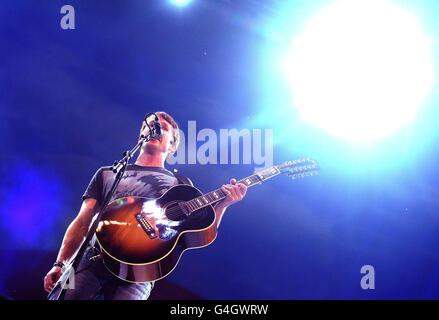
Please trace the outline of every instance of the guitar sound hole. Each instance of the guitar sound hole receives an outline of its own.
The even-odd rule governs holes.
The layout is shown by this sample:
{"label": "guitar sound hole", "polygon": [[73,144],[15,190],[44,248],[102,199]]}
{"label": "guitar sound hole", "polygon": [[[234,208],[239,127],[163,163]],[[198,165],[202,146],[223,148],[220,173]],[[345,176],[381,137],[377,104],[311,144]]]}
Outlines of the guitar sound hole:
{"label": "guitar sound hole", "polygon": [[166,217],[170,220],[177,221],[185,220],[184,219],[186,216],[179,206],[178,203],[174,203],[166,207],[165,213]]}

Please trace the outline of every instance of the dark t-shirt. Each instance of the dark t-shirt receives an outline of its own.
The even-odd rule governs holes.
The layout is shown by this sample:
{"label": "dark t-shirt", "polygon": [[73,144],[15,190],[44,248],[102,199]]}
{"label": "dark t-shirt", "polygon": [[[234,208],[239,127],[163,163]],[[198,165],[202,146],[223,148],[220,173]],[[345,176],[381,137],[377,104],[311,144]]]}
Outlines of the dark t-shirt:
{"label": "dark t-shirt", "polygon": [[[109,203],[116,199],[131,196],[139,196],[147,198],[158,198],[171,187],[180,183],[172,173],[166,169],[157,167],[141,166],[133,164],[129,164],[116,190],[111,198]],[[96,199],[100,207],[112,186],[115,178],[115,174],[108,165],[107,167],[102,167],[95,173],[82,197],[83,200],[90,198]],[[95,234],[89,244],[94,247],[96,241]]]}
{"label": "dark t-shirt", "polygon": [[[149,198],[158,198],[171,187],[179,183],[175,176],[167,169],[156,167],[141,166],[133,164],[129,164],[117,188],[110,201],[124,197],[133,196],[139,196]],[[115,176],[110,167],[101,167],[94,175],[81,199],[94,198],[101,205],[113,184]]]}

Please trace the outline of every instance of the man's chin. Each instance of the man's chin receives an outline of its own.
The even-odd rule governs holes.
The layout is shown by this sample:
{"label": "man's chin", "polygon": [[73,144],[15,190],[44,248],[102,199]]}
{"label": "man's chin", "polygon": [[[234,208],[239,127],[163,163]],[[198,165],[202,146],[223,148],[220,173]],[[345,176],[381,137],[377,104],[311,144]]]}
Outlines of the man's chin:
{"label": "man's chin", "polygon": [[145,146],[149,145],[155,145],[153,146],[160,145],[161,143],[161,141],[156,139],[151,139],[153,140],[150,140],[143,145],[147,145]]}
{"label": "man's chin", "polygon": [[158,140],[150,140],[144,145],[142,149],[146,150],[144,151],[149,151],[149,153],[154,152],[160,152],[162,148],[161,147],[161,142]]}

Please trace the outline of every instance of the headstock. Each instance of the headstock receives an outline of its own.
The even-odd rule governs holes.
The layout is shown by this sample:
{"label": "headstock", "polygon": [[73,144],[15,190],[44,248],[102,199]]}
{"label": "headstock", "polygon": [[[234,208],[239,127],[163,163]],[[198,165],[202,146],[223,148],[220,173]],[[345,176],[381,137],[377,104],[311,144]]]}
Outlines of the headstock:
{"label": "headstock", "polygon": [[318,174],[318,164],[315,160],[308,158],[299,159],[282,163],[282,164],[275,166],[279,169],[280,173],[284,173],[291,177],[293,180],[303,178],[307,176],[313,176]]}

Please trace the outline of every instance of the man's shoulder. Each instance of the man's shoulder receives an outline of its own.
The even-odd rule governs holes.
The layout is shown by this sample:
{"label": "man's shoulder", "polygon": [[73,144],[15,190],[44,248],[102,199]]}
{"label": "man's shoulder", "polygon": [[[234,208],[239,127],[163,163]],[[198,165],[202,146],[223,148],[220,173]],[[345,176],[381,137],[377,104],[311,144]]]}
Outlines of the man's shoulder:
{"label": "man's shoulder", "polygon": [[174,175],[177,179],[180,184],[185,184],[193,186],[193,181],[192,183],[191,179],[184,175],[180,174],[174,173]]}
{"label": "man's shoulder", "polygon": [[95,174],[97,176],[102,176],[103,173],[112,172],[112,166],[103,166],[99,167]]}
{"label": "man's shoulder", "polygon": [[103,166],[99,168],[98,171],[112,171],[112,166]]}

